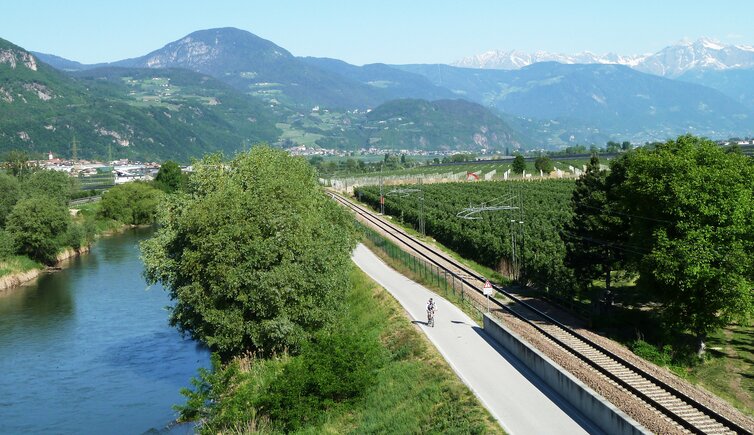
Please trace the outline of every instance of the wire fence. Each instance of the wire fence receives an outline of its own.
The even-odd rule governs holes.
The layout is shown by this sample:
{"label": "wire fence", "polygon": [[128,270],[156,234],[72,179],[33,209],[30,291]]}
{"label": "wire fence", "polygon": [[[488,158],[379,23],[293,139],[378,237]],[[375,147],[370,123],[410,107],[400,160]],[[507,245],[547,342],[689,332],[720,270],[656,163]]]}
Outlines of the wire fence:
{"label": "wire fence", "polygon": [[453,299],[461,304],[473,309],[480,318],[488,310],[476,298],[470,296],[478,294],[478,290],[464,283],[456,274],[403,250],[380,234],[361,224],[357,224],[366,239],[390,258],[404,266],[417,277],[419,282],[430,286],[443,292],[445,297]]}

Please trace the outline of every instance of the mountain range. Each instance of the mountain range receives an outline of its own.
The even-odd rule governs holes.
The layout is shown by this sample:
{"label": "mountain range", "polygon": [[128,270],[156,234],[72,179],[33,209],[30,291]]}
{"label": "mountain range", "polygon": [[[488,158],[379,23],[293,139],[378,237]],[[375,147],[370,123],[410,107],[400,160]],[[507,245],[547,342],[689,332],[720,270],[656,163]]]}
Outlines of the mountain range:
{"label": "mountain range", "polygon": [[749,68],[754,67],[754,47],[743,45],[725,45],[708,38],[702,38],[695,41],[684,41],[664,48],[656,53],[637,55],[620,55],[609,53],[602,55],[586,52],[571,55],[541,51],[530,53],[514,50],[494,50],[461,59],[451,65],[468,68],[499,69],[508,70],[521,68],[535,63],[552,61],[565,64],[614,64],[628,66],[639,71],[661,76],[675,78],[694,70],[719,70]]}
{"label": "mountain range", "polygon": [[[83,152],[101,156],[114,146],[118,154],[186,159],[213,150],[231,152],[251,142],[330,147],[353,150],[371,146],[398,149],[488,149],[555,148],[576,143],[601,144],[608,140],[641,142],[664,139],[689,132],[715,138],[749,135],[754,106],[753,69],[716,69],[720,64],[693,57],[691,62],[667,53],[663,56],[677,60],[676,66],[663,62],[660,74],[641,73],[637,62],[623,57],[580,58],[586,65],[565,58],[558,62],[530,62],[549,58],[544,53],[523,61],[514,69],[467,68],[445,65],[352,65],[336,59],[296,57],[282,47],[243,30],[222,28],[197,31],[143,56],[105,64],[87,65],[52,55],[28,52],[0,39],[0,110],[9,115],[0,120],[0,150],[21,146],[33,151],[51,149],[66,152],[74,135],[86,145]],[[746,65],[746,48],[716,50],[708,40],[688,45],[716,52],[727,64]],[[640,60],[643,65],[652,65],[648,56]],[[23,65],[34,62],[36,70]]]}
{"label": "mountain range", "polygon": [[185,161],[212,151],[233,152],[243,142],[275,141],[281,132],[276,128],[274,117],[261,101],[238,92],[229,86],[211,77],[186,70],[93,69],[73,77],[35,59],[28,51],[0,39],[0,124],[0,152],[16,148],[37,155],[53,151],[56,155],[71,156],[74,140],[79,144],[79,157],[106,159],[112,150],[114,156],[147,159],[172,158]]}

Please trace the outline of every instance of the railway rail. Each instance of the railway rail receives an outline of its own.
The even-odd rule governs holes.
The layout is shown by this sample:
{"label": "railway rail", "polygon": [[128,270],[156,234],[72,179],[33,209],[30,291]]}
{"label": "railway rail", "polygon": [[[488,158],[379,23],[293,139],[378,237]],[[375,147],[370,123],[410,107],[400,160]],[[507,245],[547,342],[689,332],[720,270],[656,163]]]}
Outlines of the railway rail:
{"label": "railway rail", "polygon": [[[686,432],[700,434],[752,434],[752,430],[744,427],[709,408],[668,384],[539,310],[493,282],[494,289],[515,303],[509,306],[495,299],[490,299],[496,308],[513,316],[525,323],[567,352],[579,359],[613,383],[644,402]],[[390,236],[418,256],[433,264],[481,295],[485,278],[438,249],[415,238],[397,226],[382,219],[374,212],[353,203],[341,195],[330,192],[334,200],[350,209],[369,224]]]}

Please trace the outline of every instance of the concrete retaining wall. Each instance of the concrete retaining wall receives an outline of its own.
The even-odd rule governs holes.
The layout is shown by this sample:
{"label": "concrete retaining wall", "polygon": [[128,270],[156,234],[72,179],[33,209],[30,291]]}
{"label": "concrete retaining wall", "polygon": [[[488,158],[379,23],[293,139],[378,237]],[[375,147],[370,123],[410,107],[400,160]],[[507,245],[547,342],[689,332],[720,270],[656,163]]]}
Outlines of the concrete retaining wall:
{"label": "concrete retaining wall", "polygon": [[484,330],[492,338],[515,356],[534,373],[538,376],[549,386],[596,425],[609,434],[632,435],[637,434],[652,433],[631,418],[546,356],[494,319],[485,314],[484,319]]}

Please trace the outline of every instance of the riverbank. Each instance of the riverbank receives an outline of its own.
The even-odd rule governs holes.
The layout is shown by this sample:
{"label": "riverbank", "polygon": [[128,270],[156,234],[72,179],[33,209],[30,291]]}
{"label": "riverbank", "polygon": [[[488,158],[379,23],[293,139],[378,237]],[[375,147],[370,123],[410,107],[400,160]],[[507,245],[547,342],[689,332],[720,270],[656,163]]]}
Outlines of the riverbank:
{"label": "riverbank", "polygon": [[69,247],[60,252],[57,256],[55,265],[51,266],[47,266],[39,265],[39,267],[34,269],[15,272],[0,277],[0,295],[7,292],[12,289],[28,283],[39,277],[41,274],[58,270],[64,266],[69,260],[90,251],[90,244],[77,249]]}
{"label": "riverbank", "polygon": [[[52,266],[45,266],[23,257],[25,261],[18,261],[21,265],[17,271],[12,271],[6,275],[0,276],[0,296],[7,293],[13,289],[32,282],[43,274],[58,271],[68,263],[72,259],[88,252],[91,250],[91,245],[96,242],[98,238],[111,236],[121,234],[126,231],[132,229],[148,227],[150,225],[141,225],[117,224],[113,221],[109,221],[99,229],[93,241],[86,245],[76,248],[68,247],[62,250],[56,257],[56,263]],[[29,265],[35,265],[36,267],[29,269]],[[0,266],[4,265],[0,262]]]}

